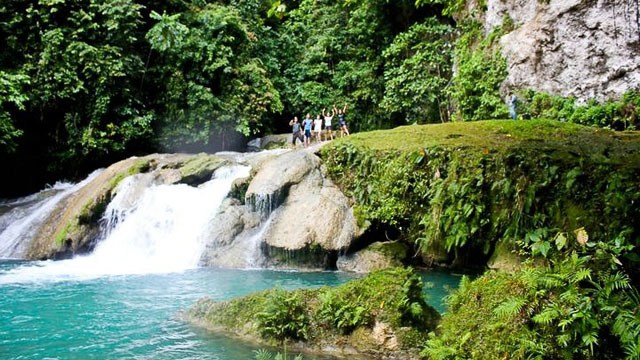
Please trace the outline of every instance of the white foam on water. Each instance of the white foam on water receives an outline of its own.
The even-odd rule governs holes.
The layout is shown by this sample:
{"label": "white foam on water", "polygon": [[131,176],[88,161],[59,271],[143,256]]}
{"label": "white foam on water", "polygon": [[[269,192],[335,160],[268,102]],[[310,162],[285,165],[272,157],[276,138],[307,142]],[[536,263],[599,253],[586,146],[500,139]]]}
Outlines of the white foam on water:
{"label": "white foam on water", "polygon": [[40,281],[44,280],[61,281],[72,279],[89,279],[103,276],[178,272],[196,268],[208,239],[206,231],[207,225],[215,216],[218,209],[230,190],[234,179],[249,176],[250,167],[245,166],[232,166],[219,169],[212,180],[196,188],[185,184],[152,186],[146,189],[135,205],[128,204],[115,198],[112,204],[126,204],[126,209],[108,208],[106,214],[118,214],[119,218],[114,227],[89,255],[76,257],[68,260],[40,262],[36,266],[30,265],[22,266],[0,275],[0,283]]}

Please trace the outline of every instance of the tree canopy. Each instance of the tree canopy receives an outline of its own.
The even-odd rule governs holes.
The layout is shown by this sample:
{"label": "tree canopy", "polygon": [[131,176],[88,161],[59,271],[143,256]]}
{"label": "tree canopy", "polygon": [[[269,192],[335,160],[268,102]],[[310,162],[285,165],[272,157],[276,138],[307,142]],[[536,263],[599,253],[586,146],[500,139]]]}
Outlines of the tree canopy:
{"label": "tree canopy", "polygon": [[[46,182],[66,177],[74,178],[126,156],[155,151],[209,151],[239,149],[247,137],[265,133],[286,132],[289,119],[309,113],[320,114],[323,109],[348,106],[347,122],[352,132],[389,128],[404,124],[507,117],[507,109],[498,90],[507,70],[495,41],[500,30],[485,37],[471,15],[451,17],[462,8],[460,0],[241,0],[40,0],[36,2],[5,0],[0,6],[0,40],[3,50],[0,54],[0,160],[9,168],[23,168],[0,193],[33,191]],[[540,105],[535,94],[528,96],[533,107],[528,113],[560,113]]]}

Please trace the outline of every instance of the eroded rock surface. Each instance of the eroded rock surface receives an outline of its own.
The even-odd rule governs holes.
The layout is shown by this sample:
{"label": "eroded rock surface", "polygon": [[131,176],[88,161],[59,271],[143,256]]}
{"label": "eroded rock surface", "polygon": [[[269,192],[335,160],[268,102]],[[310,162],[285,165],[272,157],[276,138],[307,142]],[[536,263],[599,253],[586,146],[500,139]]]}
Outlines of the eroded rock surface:
{"label": "eroded rock surface", "polygon": [[153,154],[143,157],[134,157],[117,162],[106,169],[85,186],[59,203],[29,245],[26,255],[27,259],[44,259],[66,257],[78,252],[90,251],[95,244],[99,230],[98,221],[102,216],[107,205],[118,191],[124,191],[122,187],[117,187],[123,180],[132,176],[130,186],[125,189],[130,193],[123,199],[133,207],[136,200],[148,186],[181,182],[197,183],[197,179],[204,181],[209,178],[217,168],[223,165],[225,161],[212,155],[202,154],[197,155],[177,154]]}
{"label": "eroded rock surface", "polygon": [[[299,151],[288,151],[259,162],[255,174],[248,184],[244,199],[245,205],[236,200],[222,207],[210,232],[213,239],[202,258],[202,263],[209,266],[232,267],[276,266],[284,264],[292,266],[315,267],[322,266],[327,252],[342,250],[347,248],[356,235],[357,229],[356,222],[346,196],[328,179],[322,173],[320,160],[310,149]],[[262,253],[263,248],[268,248],[271,258],[265,258]],[[304,253],[296,264],[297,252]]]}
{"label": "eroded rock surface", "polygon": [[626,0],[598,1],[564,0],[539,1],[535,0],[518,0],[514,1],[488,0],[484,19],[486,33],[501,25],[506,17],[512,19],[516,28],[501,38],[500,45],[508,64],[508,76],[503,86],[507,88],[524,89],[533,89],[557,95],[576,97],[580,100],[618,98],[627,91],[640,86],[640,27],[638,23],[637,4]]}

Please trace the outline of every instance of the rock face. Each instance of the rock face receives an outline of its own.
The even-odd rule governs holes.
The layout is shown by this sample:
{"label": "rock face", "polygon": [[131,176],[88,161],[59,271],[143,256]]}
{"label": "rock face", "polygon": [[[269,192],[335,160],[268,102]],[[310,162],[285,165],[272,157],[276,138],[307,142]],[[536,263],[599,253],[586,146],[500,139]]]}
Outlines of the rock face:
{"label": "rock face", "polygon": [[361,273],[367,273],[372,271],[401,266],[408,253],[408,246],[402,243],[396,241],[384,243],[377,242],[370,245],[366,248],[353,254],[339,257],[337,261],[337,269],[343,271]]}
{"label": "rock face", "polygon": [[[78,253],[92,251],[103,229],[113,227],[132,210],[149,187],[160,185],[179,184],[197,186],[210,180],[215,170],[225,164],[239,164],[251,166],[251,176],[234,180],[231,190],[204,231],[206,247],[200,260],[202,265],[232,268],[274,266],[284,264],[295,267],[312,268],[334,266],[335,254],[349,246],[357,231],[356,222],[347,199],[330,180],[323,176],[320,159],[313,153],[315,147],[298,151],[274,150],[248,154],[224,153],[217,155],[161,155],[157,154],[139,158],[130,158],[112,165],[70,196],[59,203],[30,244],[26,255],[28,259],[66,258]],[[304,254],[306,261],[299,261],[298,254]]]}
{"label": "rock face", "polygon": [[572,96],[584,101],[592,97],[601,100],[620,97],[625,91],[640,87],[640,26],[637,2],[626,0],[591,1],[573,0],[518,0],[512,1],[488,0],[484,20],[486,33],[503,24],[504,17],[512,18],[516,28],[501,38],[500,43],[508,64],[508,76],[503,85],[504,89],[532,89],[562,96]]}
{"label": "rock face", "polygon": [[283,207],[278,208],[265,234],[265,241],[269,246],[290,250],[299,250],[309,246],[317,245],[326,250],[338,250],[347,248],[356,234],[356,222],[347,199],[329,179],[323,176],[320,167],[320,159],[312,153],[304,151],[295,151],[280,157],[264,165],[249,186],[246,197],[263,209],[272,210],[281,202]]}
{"label": "rock face", "polygon": [[[181,315],[185,320],[216,333],[235,336],[263,345],[277,345],[281,347],[284,341],[286,347],[293,350],[334,355],[347,359],[417,359],[429,332],[435,329],[441,317],[436,310],[426,303],[419,278],[411,268],[395,268],[376,272],[336,287],[325,287],[290,291],[272,289],[223,302],[219,302],[206,298],[201,299]],[[280,329],[286,326],[287,330],[276,333],[269,329]]]}
{"label": "rock face", "polygon": [[[357,234],[356,221],[347,199],[331,181],[323,176],[320,159],[309,150],[286,152],[254,162],[255,174],[249,182],[243,199],[227,202],[221,209],[210,231],[213,239],[202,258],[202,265],[226,267],[249,267],[286,265],[292,267],[323,267],[328,265],[327,253],[346,249]],[[268,257],[263,256],[262,252],[268,253]]]}

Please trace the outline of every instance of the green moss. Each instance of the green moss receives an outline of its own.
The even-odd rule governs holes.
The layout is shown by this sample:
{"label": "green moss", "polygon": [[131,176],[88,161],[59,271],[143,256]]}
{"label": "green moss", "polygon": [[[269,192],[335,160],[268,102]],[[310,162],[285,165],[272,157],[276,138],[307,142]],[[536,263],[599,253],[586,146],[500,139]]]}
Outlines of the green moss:
{"label": "green moss", "polygon": [[332,254],[317,244],[309,244],[300,249],[290,250],[277,247],[274,247],[264,244],[264,250],[272,263],[279,265],[285,265],[291,267],[317,268],[322,269],[330,268]]}
{"label": "green moss", "polygon": [[406,244],[396,241],[390,242],[377,242],[370,245],[367,249],[373,251],[378,252],[389,258],[397,261],[401,263],[407,256],[408,248]]}
{"label": "green moss", "polygon": [[140,159],[125,170],[114,175],[96,197],[88,199],[88,202],[82,205],[81,209],[77,216],[69,220],[62,230],[55,235],[56,244],[61,245],[69,238],[73,238],[79,231],[82,226],[96,226],[98,222],[102,217],[106,209],[112,198],[112,192],[122,180],[129,176],[148,171],[150,167],[149,160],[145,159]]}
{"label": "green moss", "polygon": [[77,227],[77,225],[67,224],[65,227],[54,236],[55,240],[55,243],[60,246],[64,244],[64,243],[68,238],[68,234],[73,231],[73,228]]}
{"label": "green moss", "polygon": [[[617,133],[612,131],[553,121],[527,121],[490,121],[401,127],[397,129],[358,134],[332,142],[321,150],[329,175],[354,202],[359,223],[369,223],[381,228],[394,227],[403,232],[403,239],[418,246],[422,255],[428,259],[433,250],[445,249],[450,255],[447,261],[456,265],[484,265],[499,240],[532,242],[538,240],[528,235],[543,230],[551,237],[558,232],[572,233],[577,227],[585,227],[591,235],[612,238],[622,234],[628,239],[640,239],[640,208],[632,205],[640,200],[640,183],[634,180],[640,176],[640,132]],[[601,221],[604,213],[607,221]]]}
{"label": "green moss", "polygon": [[196,185],[208,181],[211,177],[214,171],[224,164],[224,160],[214,155],[200,154],[197,156],[192,158],[179,167],[182,177],[181,182],[192,185]]}
{"label": "green moss", "polygon": [[[379,322],[387,324],[392,331],[398,332],[401,349],[417,352],[418,347],[428,330],[434,329],[439,317],[438,313],[424,301],[421,280],[411,269],[395,268],[377,272],[334,288],[326,287],[315,289],[296,290],[289,292],[279,289],[268,290],[226,302],[215,302],[208,300],[201,300],[188,311],[188,316],[196,322],[205,321],[208,327],[216,329],[222,328],[233,333],[253,336],[268,341],[278,341],[292,338],[305,340],[310,347],[326,344],[343,345],[347,342],[355,346],[355,339],[370,336],[374,323]],[[373,344],[371,348],[359,349],[363,352],[376,352],[378,346],[371,340],[366,341],[361,339],[360,345],[367,343]],[[290,318],[293,310],[292,301],[304,305],[298,308],[300,313]],[[277,307],[273,304],[284,304]],[[280,321],[286,317],[286,322]]]}
{"label": "green moss", "polygon": [[144,173],[148,172],[151,168],[150,160],[146,159],[140,159],[136,161],[134,165],[130,167],[127,171],[128,175],[134,175],[140,173]]}
{"label": "green moss", "polygon": [[264,148],[267,150],[279,149],[283,148],[287,148],[288,144],[288,141],[284,140],[282,141],[272,141],[266,144],[266,145]]}
{"label": "green moss", "polygon": [[436,333],[432,334],[423,355],[433,359],[458,358],[481,359],[494,359],[506,356],[516,359],[538,358],[543,359],[607,359],[634,358],[640,321],[636,315],[640,301],[625,268],[618,259],[628,254],[632,248],[622,241],[595,241],[589,246],[582,246],[566,252],[547,263],[529,261],[520,269],[512,273],[490,271],[473,281],[464,277],[458,289],[448,296],[448,309]]}

